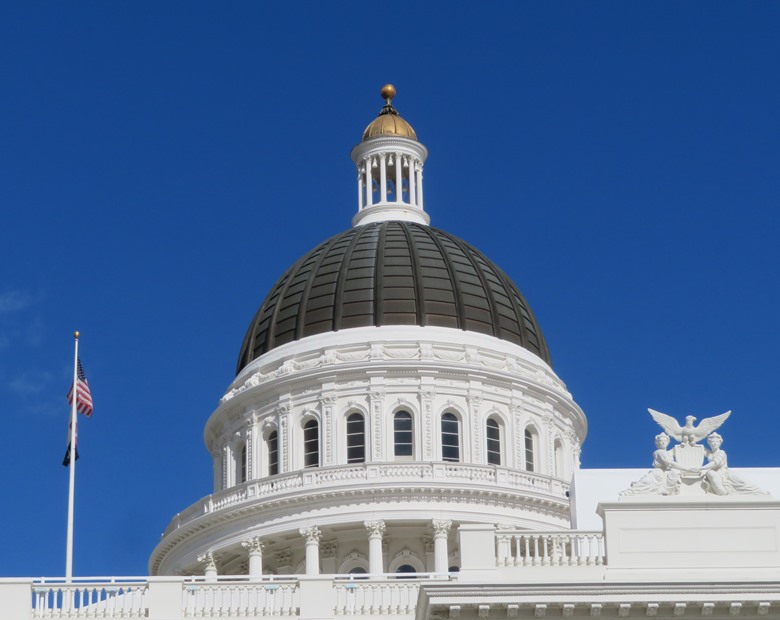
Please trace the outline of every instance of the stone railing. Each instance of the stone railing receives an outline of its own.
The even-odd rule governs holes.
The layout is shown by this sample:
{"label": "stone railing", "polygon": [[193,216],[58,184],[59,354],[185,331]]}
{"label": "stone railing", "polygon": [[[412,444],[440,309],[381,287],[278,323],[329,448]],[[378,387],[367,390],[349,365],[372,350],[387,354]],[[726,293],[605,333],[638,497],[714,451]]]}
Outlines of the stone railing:
{"label": "stone railing", "polygon": [[[264,576],[258,579],[245,576],[221,576],[207,580],[203,577],[79,578],[67,585],[62,579],[17,580],[7,584],[0,582],[0,617],[16,620],[46,618],[69,620],[87,618],[142,618],[159,619],[216,618],[299,617],[316,611],[318,616],[348,615],[363,616],[391,614],[397,616],[414,616],[421,581],[449,581],[450,575],[423,574],[345,575],[323,575],[316,577],[292,576]],[[30,606],[30,588],[32,588],[32,606]],[[10,616],[3,615],[11,609]]]}
{"label": "stone railing", "polygon": [[276,579],[264,578],[260,583],[248,581],[246,577],[224,578],[215,583],[197,583],[190,579],[184,586],[182,606],[184,618],[202,617],[206,618],[223,617],[290,616],[298,616],[300,607],[299,586],[296,579]]}
{"label": "stone railing", "polygon": [[414,614],[419,591],[419,581],[397,580],[383,581],[365,581],[357,580],[334,584],[336,596],[336,602],[334,611],[336,615],[393,615]]}
{"label": "stone railing", "polygon": [[146,617],[148,613],[148,585],[145,578],[91,578],[89,579],[77,579],[67,585],[62,579],[46,579],[36,580],[32,587],[32,618],[129,618]]}
{"label": "stone railing", "polygon": [[605,564],[605,548],[603,531],[556,531],[552,532],[498,529],[496,533],[496,566],[570,566],[601,565]]}
{"label": "stone railing", "polygon": [[203,515],[228,507],[248,502],[283,496],[298,491],[330,487],[349,486],[362,483],[374,485],[378,482],[413,482],[416,486],[421,483],[444,484],[472,482],[513,491],[527,491],[555,497],[565,501],[569,485],[558,478],[491,465],[433,462],[411,462],[407,463],[371,463],[314,468],[302,470],[244,483],[207,496],[174,517],[165,530],[164,536]]}

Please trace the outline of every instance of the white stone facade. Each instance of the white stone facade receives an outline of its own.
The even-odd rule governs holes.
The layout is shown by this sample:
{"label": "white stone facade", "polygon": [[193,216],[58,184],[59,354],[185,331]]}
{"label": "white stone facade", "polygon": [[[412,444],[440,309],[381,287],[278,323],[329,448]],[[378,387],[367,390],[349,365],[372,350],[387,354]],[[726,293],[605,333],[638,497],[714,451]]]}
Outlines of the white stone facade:
{"label": "white stone facade", "polygon": [[[309,338],[274,349],[242,370],[207,423],[205,437],[215,464],[215,493],[175,516],[149,563],[152,574],[198,573],[197,557],[209,551],[223,554],[225,565],[238,573],[246,555],[239,545],[248,537],[262,537],[271,559],[264,561],[265,570],[281,574],[295,572],[305,552],[298,530],[318,524],[325,540],[338,538],[338,551],[319,561],[335,573],[352,556],[354,568],[369,561],[369,542],[362,523],[379,519],[387,524],[382,572],[393,572],[394,561],[408,551],[405,563],[423,572],[436,570],[425,541],[433,536],[433,518],[456,523],[503,523],[533,529],[567,528],[569,524],[568,483],[579,462],[579,450],[587,429],[584,415],[549,366],[523,348],[498,339],[443,328],[389,327],[355,329]],[[450,414],[457,424],[457,459],[445,460],[441,417]],[[362,458],[349,463],[348,418],[362,419]],[[395,419],[400,412],[411,418],[411,448],[397,455]],[[305,466],[305,427],[309,422],[317,425],[317,466]],[[458,565],[457,545],[453,538],[447,553],[446,569]],[[488,456],[487,424],[499,433]],[[282,563],[272,555],[283,547],[293,556]],[[277,459],[276,474],[269,477],[271,458]],[[276,433],[275,451],[268,441]]]}

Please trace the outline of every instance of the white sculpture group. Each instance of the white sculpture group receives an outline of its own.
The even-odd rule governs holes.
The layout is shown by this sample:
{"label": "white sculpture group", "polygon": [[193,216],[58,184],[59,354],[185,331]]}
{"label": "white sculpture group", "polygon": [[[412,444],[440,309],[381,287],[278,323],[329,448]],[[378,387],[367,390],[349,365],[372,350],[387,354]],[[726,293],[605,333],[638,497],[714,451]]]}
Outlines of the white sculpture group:
{"label": "white sculpture group", "polygon": [[[732,473],[728,467],[726,452],[720,448],[724,440],[715,430],[725,422],[731,412],[704,419],[698,426],[694,427],[695,416],[686,416],[686,424],[682,426],[671,416],[649,409],[651,416],[665,431],[655,437],[656,449],[653,454],[653,469],[622,492],[620,496],[637,495],[679,495],[684,488],[693,494],[702,493],[722,496],[729,495],[747,495],[766,494],[762,490]],[[680,443],[669,450],[670,436]],[[709,450],[697,443],[706,437]]]}

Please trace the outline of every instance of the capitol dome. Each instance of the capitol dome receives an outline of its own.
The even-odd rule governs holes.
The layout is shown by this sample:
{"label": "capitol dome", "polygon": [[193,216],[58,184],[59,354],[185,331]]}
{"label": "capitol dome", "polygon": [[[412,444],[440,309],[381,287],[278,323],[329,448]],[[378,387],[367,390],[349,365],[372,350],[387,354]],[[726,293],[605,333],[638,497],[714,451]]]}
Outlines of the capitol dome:
{"label": "capitol dome", "polygon": [[277,346],[321,333],[359,327],[398,325],[439,326],[486,334],[520,345],[550,364],[550,356],[541,331],[525,299],[504,272],[471,245],[444,231],[412,222],[386,221],[353,228],[330,238],[302,257],[276,283],[250,324],[238,359],[237,374],[249,363]]}
{"label": "capitol dome", "polygon": [[357,171],[357,210],[350,229],[331,237],[301,257],[278,279],[248,327],[238,360],[237,373],[205,425],[204,440],[213,461],[213,493],[187,507],[173,518],[150,559],[151,575],[215,573],[241,575],[446,573],[460,566],[461,551],[455,529],[498,523],[538,532],[570,528],[569,482],[579,466],[580,447],[588,429],[585,416],[552,368],[546,342],[526,300],[505,273],[477,249],[457,237],[432,226],[424,207],[423,168],[429,152],[391,104],[396,89],[387,84],[381,91],[386,105],[350,154]]}

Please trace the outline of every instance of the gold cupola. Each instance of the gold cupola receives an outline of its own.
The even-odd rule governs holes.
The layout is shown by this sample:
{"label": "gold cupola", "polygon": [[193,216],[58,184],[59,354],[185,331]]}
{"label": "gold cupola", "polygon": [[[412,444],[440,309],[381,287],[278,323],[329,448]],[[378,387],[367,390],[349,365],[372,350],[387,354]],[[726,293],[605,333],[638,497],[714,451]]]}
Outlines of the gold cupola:
{"label": "gold cupola", "polygon": [[398,113],[391,103],[397,92],[393,84],[387,84],[379,90],[385,104],[379,114],[364,131],[361,142],[352,150],[351,156],[358,173],[358,212],[352,219],[353,226],[383,221],[408,221],[426,225],[431,221],[423,206],[422,175],[423,165],[427,157],[427,149],[418,140],[414,129]]}
{"label": "gold cupola", "polygon": [[416,133],[409,123],[402,118],[392,104],[392,100],[396,94],[396,88],[391,84],[386,84],[380,91],[382,97],[386,102],[376,119],[371,122],[364,131],[362,139],[364,141],[381,136],[395,136],[417,140]]}

